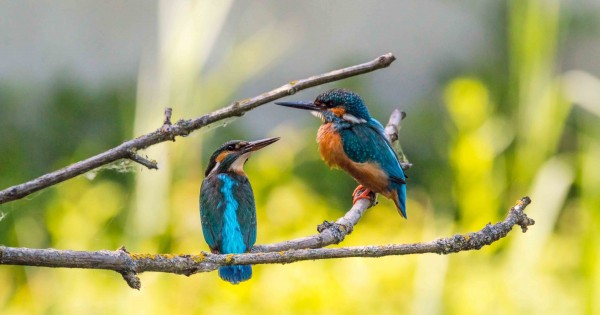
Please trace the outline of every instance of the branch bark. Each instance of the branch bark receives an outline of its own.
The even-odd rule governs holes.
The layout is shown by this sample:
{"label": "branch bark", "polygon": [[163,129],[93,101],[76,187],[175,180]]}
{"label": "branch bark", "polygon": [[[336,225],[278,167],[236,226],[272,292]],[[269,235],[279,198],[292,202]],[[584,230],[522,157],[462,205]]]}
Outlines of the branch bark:
{"label": "branch bark", "polygon": [[375,257],[429,253],[446,254],[479,249],[486,245],[489,245],[506,236],[516,224],[524,231],[536,222],[525,215],[524,211],[531,201],[528,197],[523,197],[512,207],[504,220],[495,224],[489,224],[479,231],[466,234],[459,234],[422,243],[332,248],[304,249],[275,252],[228,255],[204,253],[197,255],[145,254],[128,253],[124,248],[114,251],[105,250],[92,252],[64,250],[17,248],[0,246],[0,264],[49,267],[114,270],[120,273],[132,288],[140,289],[140,282],[136,275],[143,272],[161,272],[188,275],[197,273],[213,271],[221,266],[230,265],[283,264],[299,261],[354,257]]}
{"label": "branch bark", "polygon": [[[308,88],[381,69],[390,65],[396,59],[392,54],[388,53],[368,62],[291,82],[278,88],[251,98],[237,101],[226,107],[194,119],[180,120],[174,124],[170,124],[171,111],[165,112],[165,123],[155,131],[123,143],[116,147],[82,161],[75,163],[64,168],[44,175],[25,183],[13,186],[0,191],[0,204],[20,199],[42,189],[49,187],[102,166],[121,159],[132,159],[139,163],[143,160],[132,158],[132,154],[156,144],[170,140],[174,141],[177,136],[186,136],[192,132],[216,122],[235,116],[242,116],[248,111],[265,104]],[[144,159],[142,164],[152,169],[156,164]]]}

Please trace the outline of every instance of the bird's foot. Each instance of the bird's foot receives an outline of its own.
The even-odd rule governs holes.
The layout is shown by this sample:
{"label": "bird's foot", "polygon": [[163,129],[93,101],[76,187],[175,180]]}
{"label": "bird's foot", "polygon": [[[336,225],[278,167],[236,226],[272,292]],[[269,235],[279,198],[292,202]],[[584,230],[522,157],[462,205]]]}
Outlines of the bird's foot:
{"label": "bird's foot", "polygon": [[375,200],[375,193],[373,193],[370,189],[366,188],[362,185],[358,185],[356,189],[354,191],[352,195],[353,197],[353,204],[355,204],[358,200],[362,199],[366,199],[369,200],[372,204]]}

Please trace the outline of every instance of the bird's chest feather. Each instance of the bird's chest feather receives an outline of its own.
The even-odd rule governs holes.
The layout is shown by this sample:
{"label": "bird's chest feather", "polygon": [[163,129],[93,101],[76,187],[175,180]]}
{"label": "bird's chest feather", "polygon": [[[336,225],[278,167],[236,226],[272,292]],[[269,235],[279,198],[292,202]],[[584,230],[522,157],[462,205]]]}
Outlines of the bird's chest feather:
{"label": "bird's chest feather", "polygon": [[[317,139],[321,156],[328,166],[341,168],[347,172],[360,183],[376,192],[383,192],[388,190],[389,183],[387,173],[383,170],[379,164],[373,161],[366,161],[362,163],[356,162],[349,158],[344,149],[344,144],[340,134],[334,127],[332,123],[322,124],[318,131]],[[359,143],[356,149],[362,149]]]}
{"label": "bird's chest feather", "polygon": [[339,167],[344,168],[347,164],[351,162],[345,153],[343,147],[343,143],[340,134],[335,129],[332,122],[322,125],[319,129],[317,135],[317,141],[319,145],[319,150],[321,156],[328,166],[333,167]]}

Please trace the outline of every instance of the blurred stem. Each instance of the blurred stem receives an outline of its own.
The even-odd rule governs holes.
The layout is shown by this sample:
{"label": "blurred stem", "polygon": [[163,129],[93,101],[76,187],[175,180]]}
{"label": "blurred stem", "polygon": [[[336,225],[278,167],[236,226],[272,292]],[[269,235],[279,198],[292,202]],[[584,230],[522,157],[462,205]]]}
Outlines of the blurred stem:
{"label": "blurred stem", "polygon": [[543,1],[537,0],[514,0],[509,2],[509,9],[510,81],[510,103],[516,106],[515,115],[515,121],[519,122],[516,141],[516,149],[514,153],[514,165],[512,177],[515,181],[515,190],[520,191],[526,188],[546,159],[555,152],[559,141],[570,106],[561,95],[555,72],[557,48],[560,20],[560,1],[556,0]]}

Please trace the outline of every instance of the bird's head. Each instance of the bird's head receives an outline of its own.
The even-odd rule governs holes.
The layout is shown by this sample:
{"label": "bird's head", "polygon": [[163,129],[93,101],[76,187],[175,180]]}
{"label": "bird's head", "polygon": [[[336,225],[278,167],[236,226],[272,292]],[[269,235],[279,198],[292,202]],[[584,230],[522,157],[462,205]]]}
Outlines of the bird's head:
{"label": "bird's head", "polygon": [[368,121],[371,117],[362,99],[358,94],[346,89],[333,89],[320,94],[313,102],[298,101],[300,102],[276,102],[275,104],[283,106],[307,110],[312,111],[325,122],[330,122],[339,119],[352,123],[363,123]]}
{"label": "bird's head", "polygon": [[211,155],[208,166],[205,172],[205,176],[214,173],[235,172],[240,174],[244,174],[243,169],[244,164],[248,159],[251,153],[265,147],[279,140],[279,136],[274,138],[268,138],[250,142],[239,140],[228,141],[222,145]]}

